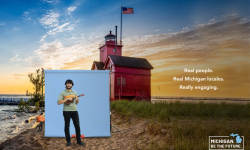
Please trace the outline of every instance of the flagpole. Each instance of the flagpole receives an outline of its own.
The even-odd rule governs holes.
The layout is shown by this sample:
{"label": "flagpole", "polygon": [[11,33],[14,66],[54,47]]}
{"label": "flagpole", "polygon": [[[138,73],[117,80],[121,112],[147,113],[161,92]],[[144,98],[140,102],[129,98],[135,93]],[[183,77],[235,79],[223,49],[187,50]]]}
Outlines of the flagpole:
{"label": "flagpole", "polygon": [[122,4],[121,6],[121,23],[120,36],[120,45],[122,45]]}

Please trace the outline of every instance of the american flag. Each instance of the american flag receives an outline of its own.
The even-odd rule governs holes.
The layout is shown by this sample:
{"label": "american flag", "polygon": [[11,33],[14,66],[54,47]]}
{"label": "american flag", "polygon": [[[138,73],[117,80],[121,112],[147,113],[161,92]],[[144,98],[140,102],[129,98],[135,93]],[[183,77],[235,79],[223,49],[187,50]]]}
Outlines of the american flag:
{"label": "american flag", "polygon": [[123,11],[123,14],[133,14],[134,12],[133,13],[133,8],[122,7]]}

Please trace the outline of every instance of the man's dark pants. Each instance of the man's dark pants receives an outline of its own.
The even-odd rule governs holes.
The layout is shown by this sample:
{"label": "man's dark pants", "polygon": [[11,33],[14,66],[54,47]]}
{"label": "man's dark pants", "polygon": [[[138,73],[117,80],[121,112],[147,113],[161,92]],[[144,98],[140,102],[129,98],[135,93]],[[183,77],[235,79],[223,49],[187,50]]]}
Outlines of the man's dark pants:
{"label": "man's dark pants", "polygon": [[78,112],[76,111],[63,111],[63,114],[65,122],[65,132],[66,140],[67,142],[71,142],[71,140],[69,130],[70,122],[70,118],[72,118],[75,129],[77,142],[80,142],[81,141],[80,136],[80,130],[79,119]]}

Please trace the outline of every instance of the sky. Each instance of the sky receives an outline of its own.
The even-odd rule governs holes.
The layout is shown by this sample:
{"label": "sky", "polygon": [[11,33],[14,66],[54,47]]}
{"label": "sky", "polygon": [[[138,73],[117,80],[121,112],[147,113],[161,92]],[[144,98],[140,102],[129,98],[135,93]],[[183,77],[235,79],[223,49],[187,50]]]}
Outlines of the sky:
{"label": "sky", "polygon": [[[33,85],[29,82],[28,73],[34,73],[38,68],[61,70],[59,69],[90,70],[92,65],[93,61],[99,61],[99,56],[98,45],[104,40],[104,36],[109,34],[110,29],[115,35],[115,26],[118,25],[118,38],[120,40],[121,6],[135,9],[133,14],[122,14],[122,35],[123,47],[122,52],[123,56],[146,58],[154,68],[151,71],[151,92],[152,96],[179,96],[208,97],[225,97],[250,98],[250,70],[249,53],[250,37],[249,33],[250,19],[250,0],[204,0],[200,1],[196,0],[158,0],[154,1],[146,0],[75,0],[71,1],[67,0],[41,0],[27,1],[11,0],[0,1],[0,78],[3,86],[0,87],[0,94],[25,94],[27,89],[30,92],[34,92]],[[226,81],[197,82],[181,81],[173,81],[173,77],[183,77],[217,77],[222,78]],[[219,90],[196,90],[180,89],[180,85],[206,86],[210,85],[217,86]],[[206,69],[209,68],[213,70],[213,73],[200,74],[184,72],[184,68]]]}

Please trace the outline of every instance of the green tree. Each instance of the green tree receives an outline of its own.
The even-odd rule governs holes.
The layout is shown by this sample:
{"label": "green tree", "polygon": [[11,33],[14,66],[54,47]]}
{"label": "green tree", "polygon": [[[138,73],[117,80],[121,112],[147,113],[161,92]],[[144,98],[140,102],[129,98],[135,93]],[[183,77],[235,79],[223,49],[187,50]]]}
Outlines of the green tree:
{"label": "green tree", "polygon": [[34,106],[34,104],[35,106],[38,101],[39,105],[40,106],[42,106],[40,107],[44,106],[44,95],[42,95],[39,93],[35,94],[34,94],[32,98],[28,100],[28,104],[29,103]]}
{"label": "green tree", "polygon": [[28,104],[29,103],[25,102],[21,97],[20,102],[18,106],[18,109],[14,109],[15,111],[19,111],[18,112],[27,110],[28,111],[32,109]]}
{"label": "green tree", "polygon": [[36,106],[36,110],[38,110],[40,105],[40,107],[44,107],[44,94],[43,87],[45,84],[44,71],[43,71],[39,69],[37,69],[35,74],[32,73],[28,74],[28,76],[30,80],[30,81],[34,86],[35,92],[31,95],[33,96],[29,101],[29,103]]}
{"label": "green tree", "polygon": [[30,80],[30,82],[34,85],[33,89],[35,90],[35,94],[41,93],[42,94],[43,94],[42,91],[43,86],[45,85],[44,72],[39,69],[37,69],[35,74],[32,73],[28,74],[28,76]]}
{"label": "green tree", "polygon": [[21,97],[20,102],[18,106],[18,110],[23,111],[25,110],[25,107],[26,103]]}
{"label": "green tree", "polygon": [[36,105],[35,110],[35,111],[39,111],[40,107],[38,106],[40,105],[39,101],[35,103],[35,107]]}

